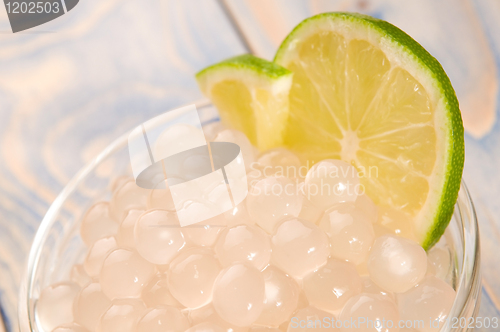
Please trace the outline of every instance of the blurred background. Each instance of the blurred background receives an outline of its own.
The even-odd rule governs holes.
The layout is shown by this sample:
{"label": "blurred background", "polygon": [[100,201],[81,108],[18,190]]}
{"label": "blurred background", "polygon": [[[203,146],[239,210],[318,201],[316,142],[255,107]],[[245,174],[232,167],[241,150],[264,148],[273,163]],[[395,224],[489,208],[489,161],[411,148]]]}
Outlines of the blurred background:
{"label": "blurred background", "polygon": [[193,75],[203,67],[231,56],[248,52],[271,60],[277,47],[292,28],[306,17],[326,11],[352,11],[364,13],[389,21],[407,32],[439,60],[450,77],[459,99],[466,132],[466,162],[464,176],[477,209],[481,229],[483,288],[480,317],[500,317],[500,209],[500,135],[498,90],[500,55],[500,0],[421,0],[417,1],[379,0],[82,0],[73,10],[51,22],[20,33],[12,34],[5,9],[0,8],[0,311],[8,331],[17,331],[17,300],[19,284],[33,236],[44,214],[57,195],[77,171],[117,137],[145,120],[165,111],[202,98]]}

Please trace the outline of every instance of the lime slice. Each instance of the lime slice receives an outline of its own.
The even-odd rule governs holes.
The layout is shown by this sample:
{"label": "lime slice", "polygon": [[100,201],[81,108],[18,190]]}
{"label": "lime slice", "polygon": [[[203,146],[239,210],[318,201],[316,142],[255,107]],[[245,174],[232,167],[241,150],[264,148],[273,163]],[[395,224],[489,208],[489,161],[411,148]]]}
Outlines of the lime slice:
{"label": "lime slice", "polygon": [[311,162],[327,158],[341,159],[356,165],[367,194],[377,203],[411,216],[418,241],[427,250],[441,237],[450,220],[457,197],[464,163],[464,141],[462,121],[457,99],[448,77],[437,60],[408,35],[387,22],[363,15],[346,13],[325,13],[306,19],[289,34],[278,50],[275,62],[294,72],[290,98],[290,114],[285,135],[285,145],[298,152]]}
{"label": "lime slice", "polygon": [[282,145],[285,127],[288,116],[289,106],[288,94],[292,83],[292,72],[274,63],[249,55],[234,57],[204,69],[195,76],[202,91],[215,105],[218,109],[222,122],[230,127],[241,131],[246,134],[250,141],[261,150],[263,150]]}

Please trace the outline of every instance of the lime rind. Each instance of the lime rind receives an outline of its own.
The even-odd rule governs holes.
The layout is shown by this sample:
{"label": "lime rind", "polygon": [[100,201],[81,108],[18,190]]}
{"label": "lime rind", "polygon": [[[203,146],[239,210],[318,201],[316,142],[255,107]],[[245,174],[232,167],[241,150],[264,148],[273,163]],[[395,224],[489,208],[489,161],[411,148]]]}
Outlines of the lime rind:
{"label": "lime rind", "polygon": [[243,54],[245,55],[236,56],[210,66],[202,70],[196,74],[197,78],[207,75],[215,71],[219,71],[222,69],[228,69],[243,70],[262,77],[273,80],[285,77],[289,77],[294,74],[287,69],[277,64],[277,63],[268,61],[249,54]]}
{"label": "lime rind", "polygon": [[420,243],[425,249],[429,249],[437,242],[444,232],[451,219],[460,186],[464,162],[464,134],[462,120],[456,95],[449,79],[439,62],[411,37],[398,28],[387,22],[365,15],[353,13],[336,12],[319,14],[303,21],[288,35],[279,48],[273,61],[286,67],[289,58],[293,56],[298,42],[321,29],[336,30],[346,36],[350,35],[364,39],[379,46],[393,63],[406,69],[424,86],[436,108],[436,118],[439,125],[435,130],[442,145],[438,150],[439,158],[436,162],[434,175],[431,180],[432,186],[421,213],[416,217],[416,227],[420,237]]}

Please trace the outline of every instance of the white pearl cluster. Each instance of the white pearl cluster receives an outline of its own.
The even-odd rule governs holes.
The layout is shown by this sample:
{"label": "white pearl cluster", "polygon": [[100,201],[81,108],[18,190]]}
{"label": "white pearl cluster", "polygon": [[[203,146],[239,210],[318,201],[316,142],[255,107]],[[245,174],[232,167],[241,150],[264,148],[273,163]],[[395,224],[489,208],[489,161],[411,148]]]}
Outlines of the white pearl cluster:
{"label": "white pearl cluster", "polygon": [[[168,191],[148,190],[137,187],[133,180],[120,178],[110,202],[98,202],[88,210],[81,223],[81,236],[88,249],[85,259],[71,269],[70,280],[51,285],[42,290],[36,304],[37,320],[42,331],[73,332],[254,331],[321,331],[312,327],[292,327],[291,320],[347,319],[361,317],[396,321],[400,319],[446,319],[456,294],[445,281],[450,271],[450,252],[443,246],[433,248],[428,254],[415,242],[399,236],[389,228],[380,224],[378,208],[369,197],[353,189],[361,183],[354,167],[338,160],[323,160],[301,175],[297,169],[290,175],[283,169],[301,168],[300,159],[290,151],[280,148],[257,155],[244,135],[236,131],[214,126],[210,135],[218,141],[231,141],[240,145],[248,171],[249,193],[245,201],[233,209],[201,224],[180,228]],[[387,327],[386,332],[398,330]]]}

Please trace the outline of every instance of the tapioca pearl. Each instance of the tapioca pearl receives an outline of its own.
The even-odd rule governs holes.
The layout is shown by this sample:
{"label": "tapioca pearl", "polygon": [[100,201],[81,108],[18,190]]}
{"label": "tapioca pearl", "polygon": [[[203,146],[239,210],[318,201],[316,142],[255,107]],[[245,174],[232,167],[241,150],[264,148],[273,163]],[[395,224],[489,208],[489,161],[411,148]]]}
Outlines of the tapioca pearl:
{"label": "tapioca pearl", "polygon": [[186,226],[182,228],[182,233],[184,236],[188,245],[200,246],[207,247],[212,247],[217,239],[219,234],[225,227],[225,220],[223,216],[217,216],[196,224]]}
{"label": "tapioca pearl", "polygon": [[281,330],[277,328],[270,327],[266,327],[258,326],[257,327],[253,327],[248,331],[253,332],[281,332]]}
{"label": "tapioca pearl", "polygon": [[177,213],[182,219],[184,226],[192,224],[203,224],[214,223],[214,225],[221,225],[225,224],[225,219],[219,214],[220,209],[212,203],[202,198],[196,198],[187,200],[177,207]]}
{"label": "tapioca pearl", "polygon": [[80,289],[77,284],[70,282],[62,282],[47,287],[43,289],[35,305],[35,310],[37,319],[44,331],[51,331],[55,328],[60,325],[71,323],[73,320],[73,302]]}
{"label": "tapioca pearl", "polygon": [[261,229],[255,226],[245,225],[240,225],[230,228],[226,228],[220,235],[216,242],[214,249],[217,256],[223,266],[227,266],[233,263],[240,262],[247,262],[251,264],[260,271],[269,264],[271,253],[271,245],[269,236]]}
{"label": "tapioca pearl", "polygon": [[312,202],[305,197],[303,200],[303,203],[298,217],[303,220],[305,220],[315,224],[318,224],[322,217],[324,212],[324,209],[316,207]]}
{"label": "tapioca pearl", "polygon": [[82,326],[75,323],[69,323],[71,324],[66,324],[59,326],[52,330],[52,332],[89,332],[87,329]]}
{"label": "tapioca pearl", "polygon": [[433,271],[433,275],[441,279],[446,281],[450,271],[451,267],[451,256],[450,252],[447,248],[441,247],[434,247],[427,252],[428,262],[428,271],[430,266]]}
{"label": "tapioca pearl", "polygon": [[248,194],[246,201],[247,209],[250,216],[260,227],[270,234],[272,234],[277,223],[285,217],[296,217],[299,215],[302,205],[303,196],[298,194],[295,183],[291,180],[287,178],[282,178],[270,177],[259,181]]}
{"label": "tapioca pearl", "polygon": [[370,276],[363,276],[362,279],[363,284],[362,289],[362,293],[366,293],[380,295],[385,296],[394,301],[395,301],[395,297],[394,293],[390,292],[383,289],[374,283],[369,277]]}
{"label": "tapioca pearl", "polygon": [[305,181],[305,189],[307,197],[312,203],[321,208],[327,208],[334,204],[342,202],[352,202],[356,200],[359,192],[359,180],[358,173],[354,166],[340,160],[329,159],[320,162],[314,165],[308,172]]}
{"label": "tapioca pearl", "polygon": [[255,221],[251,218],[246,207],[246,200],[243,201],[231,209],[223,213],[223,217],[225,218],[227,227],[233,227],[239,225],[254,225]]}
{"label": "tapioca pearl", "polygon": [[125,214],[128,210],[135,209],[146,209],[147,205],[147,199],[150,191],[142,188],[137,185],[133,179],[122,184],[113,194],[109,205],[111,214],[114,218],[120,222],[125,218]]}
{"label": "tapioca pearl", "polygon": [[[362,293],[351,298],[345,305],[339,317],[340,321],[344,322],[357,321],[357,331],[370,332],[395,332],[400,330],[398,325],[400,317],[395,302],[381,295]],[[365,323],[360,323],[359,321],[364,319]]]}
{"label": "tapioca pearl", "polygon": [[167,277],[166,273],[157,273],[156,276],[151,279],[142,292],[141,297],[147,307],[154,307],[160,305],[165,305],[182,308],[183,307],[172,295],[168,288]]}
{"label": "tapioca pearl", "polygon": [[[155,186],[149,193],[147,199],[147,207],[149,210],[154,209],[171,210],[175,210],[175,206],[171,192],[167,181],[162,181]],[[173,179],[169,178],[170,184],[173,185],[173,182],[182,182],[185,180],[179,179]]]}
{"label": "tapioca pearl", "polygon": [[240,327],[229,323],[221,318],[216,311],[212,304],[210,304],[203,307],[195,309],[189,311],[188,317],[192,325],[196,325],[200,324],[207,323],[213,324],[222,328],[224,332],[247,332],[249,327]]}
{"label": "tapioca pearl", "polygon": [[155,266],[140,256],[137,252],[126,249],[116,249],[107,256],[102,267],[99,278],[103,293],[110,299],[123,298],[136,298],[140,297],[142,291],[146,285],[152,278],[156,271]]}
{"label": "tapioca pearl", "polygon": [[213,122],[203,126],[202,129],[206,138],[207,142],[210,142],[214,140],[218,133],[226,129],[226,127],[219,121],[215,122]]}
{"label": "tapioca pearl", "polygon": [[[456,296],[455,290],[444,281],[438,278],[431,276],[427,276],[416,286],[404,293],[397,294],[397,300],[401,319],[406,320],[423,320],[425,324],[420,330],[424,332],[434,332],[440,330],[448,317]],[[435,326],[434,328],[428,321],[433,321]]]}
{"label": "tapioca pearl", "polygon": [[375,238],[375,236],[371,221],[367,219],[364,213],[356,209],[354,203],[339,203],[326,210],[319,223],[319,227],[329,235],[331,253],[332,257],[348,261],[354,264],[360,264],[367,259],[371,246]]}
{"label": "tapioca pearl", "polygon": [[212,295],[216,278],[221,270],[221,266],[211,250],[203,248],[191,248],[182,252],[171,262],[167,280],[168,287],[173,296],[177,300],[184,306],[190,308],[197,308],[208,304],[212,299]]}
{"label": "tapioca pearl", "polygon": [[350,298],[360,293],[362,289],[362,281],[356,270],[354,265],[350,263],[334,259],[329,259],[325,265],[305,277],[303,281],[303,288],[308,300],[311,305],[323,310],[330,312],[339,312]]}
{"label": "tapioca pearl", "polygon": [[292,178],[297,178],[301,164],[300,159],[292,152],[286,149],[282,148],[276,148],[267,151],[263,153],[258,157],[257,162],[260,164],[265,176],[282,176]]}
{"label": "tapioca pearl", "polygon": [[93,244],[99,239],[115,235],[118,231],[119,227],[119,222],[114,219],[110,214],[109,209],[109,204],[106,202],[100,202],[93,205],[86,213],[82,221],[80,228],[80,232],[82,239],[86,245],[90,247]]}
{"label": "tapioca pearl", "polygon": [[326,263],[330,252],[328,236],[317,226],[309,222],[294,218],[284,221],[278,225],[274,234],[271,239],[272,252],[271,261],[285,272],[295,278],[302,278],[307,274],[319,268]]}
{"label": "tapioca pearl", "polygon": [[223,269],[217,278],[214,286],[213,301],[213,306],[220,317],[229,323],[234,325],[243,327],[248,326],[255,322],[262,312],[264,306],[265,290],[265,285],[263,277],[260,272],[252,266],[245,264],[235,264]]}
{"label": "tapioca pearl", "polygon": [[393,235],[385,235],[376,239],[372,247],[368,260],[368,268],[370,277],[375,284],[384,289],[397,293],[401,293],[407,291],[421,281],[425,275],[427,267],[427,257],[424,249],[416,243],[410,240]]}
{"label": "tapioca pearl", "polygon": [[240,147],[244,163],[247,170],[250,169],[251,164],[255,161],[254,149],[247,137],[242,132],[232,129],[225,129],[217,134],[214,140],[216,142],[229,142],[237,144]]}
{"label": "tapioca pearl", "polygon": [[185,239],[182,233],[175,211],[157,210],[152,210],[141,215],[135,225],[134,232],[134,238],[135,246],[140,255],[147,260],[152,263],[160,265],[170,263],[171,261],[186,244]]}
{"label": "tapioca pearl", "polygon": [[94,331],[102,314],[108,309],[111,304],[111,302],[104,294],[99,283],[92,283],[82,289],[75,299],[73,306],[73,314],[75,323],[83,326],[90,331]]}
{"label": "tapioca pearl", "polygon": [[129,248],[135,248],[134,231],[135,225],[142,214],[146,212],[145,210],[140,210],[132,209],[127,212],[126,216],[122,222],[119,230],[117,236],[116,234],[117,243],[120,247]]}
{"label": "tapioca pearl", "polygon": [[185,332],[190,326],[189,322],[186,316],[177,308],[169,306],[157,306],[157,307],[149,309],[138,322],[136,332],[163,332],[167,331],[172,332]]}
{"label": "tapioca pearl", "polygon": [[267,326],[277,326],[288,320],[292,314],[297,308],[299,297],[300,289],[296,281],[292,278],[288,276],[281,270],[273,266],[268,266],[262,273],[265,284],[265,292],[264,307],[262,312],[256,322],[257,324]]}
{"label": "tapioca pearl", "polygon": [[[331,328],[334,326],[336,321],[334,315],[319,309],[312,306],[307,307],[299,310],[294,313],[288,326],[287,332],[301,332],[305,331],[312,332],[318,332],[325,331],[325,329]],[[330,325],[326,328],[325,322]]]}
{"label": "tapioca pearl", "polygon": [[213,204],[217,206],[224,206],[225,203],[226,205],[227,199],[229,196],[228,186],[224,181],[220,182],[219,182],[212,184],[209,185],[204,192],[204,198]]}
{"label": "tapioca pearl", "polygon": [[114,237],[107,237],[99,240],[93,244],[90,248],[84,261],[83,266],[87,275],[93,278],[98,277],[105,259],[110,252],[117,248],[117,244]]}
{"label": "tapioca pearl", "polygon": [[96,328],[96,332],[134,332],[138,321],[142,316],[146,308],[145,304],[139,299],[118,299],[112,301],[111,305],[100,318]]}
{"label": "tapioca pearl", "polygon": [[81,287],[84,287],[91,283],[92,281],[91,277],[87,274],[82,264],[75,264],[72,268],[70,274],[70,280],[75,283]]}
{"label": "tapioca pearl", "polygon": [[227,331],[220,326],[214,323],[209,322],[205,322],[196,325],[188,329],[186,332],[225,332]]}
{"label": "tapioca pearl", "polygon": [[377,222],[378,218],[378,210],[379,210],[377,206],[371,199],[367,194],[360,194],[356,199],[354,203],[357,210],[362,211],[366,216],[369,221],[373,223]]}

